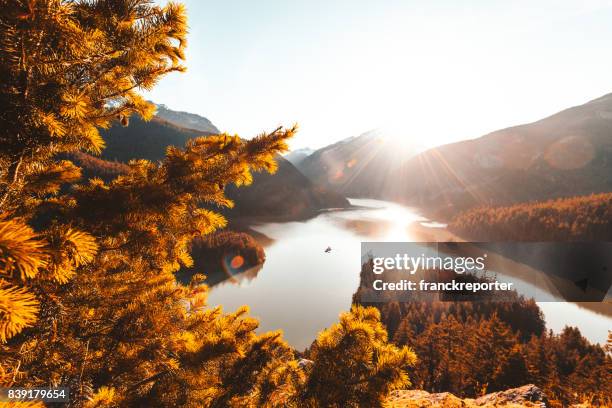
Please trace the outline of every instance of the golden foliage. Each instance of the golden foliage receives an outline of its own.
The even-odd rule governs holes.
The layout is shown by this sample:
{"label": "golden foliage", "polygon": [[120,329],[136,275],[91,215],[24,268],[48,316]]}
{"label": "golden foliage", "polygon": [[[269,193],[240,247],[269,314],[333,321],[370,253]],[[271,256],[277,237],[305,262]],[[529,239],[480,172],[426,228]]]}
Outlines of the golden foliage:
{"label": "golden foliage", "polygon": [[314,362],[306,388],[306,395],[323,406],[343,407],[382,406],[390,391],[411,385],[406,371],[416,363],[416,356],[407,346],[398,347],[387,343],[387,333],[380,321],[380,312],[372,307],[353,306],[350,313],[341,314],[339,323],[320,333],[309,354]]}
{"label": "golden foliage", "polygon": [[50,237],[53,232],[48,232],[48,240],[44,240],[31,229],[22,219],[16,218],[9,219],[5,214],[0,221],[0,342],[4,342],[25,328],[34,325],[39,308],[39,302],[27,286],[31,286],[34,278],[48,276],[61,283],[65,283],[74,274],[75,268],[92,261],[97,251],[97,246],[94,239],[89,234],[69,228],[54,227],[55,237]]}
{"label": "golden foliage", "polygon": [[45,248],[46,244],[23,220],[15,218],[8,219],[6,215],[0,218],[0,274],[10,278],[16,271],[20,280],[33,279],[38,273],[39,269],[47,265]]}
{"label": "golden foliage", "polygon": [[115,389],[106,387],[100,387],[93,395],[84,405],[85,408],[98,408],[111,407],[115,406],[116,399],[115,394]]}
{"label": "golden foliage", "polygon": [[24,401],[22,402],[0,402],[0,408],[45,408],[45,404],[43,402],[37,401]]}
{"label": "golden foliage", "polygon": [[[297,127],[277,129],[248,140],[226,134],[190,140],[184,148],[170,147],[164,160],[156,164],[142,159],[130,163],[112,180],[91,179],[87,184],[74,184],[81,172],[64,154],[82,151],[98,152],[105,146],[97,128],[107,128],[114,119],[127,126],[131,113],[151,119],[154,109],[136,90],[150,88],[166,73],[182,70],[187,25],[184,5],[173,3],[161,6],[146,0],[98,0],[73,2],[53,0],[0,0],[0,77],[0,212],[0,259],[3,276],[0,288],[0,349],[0,380],[22,387],[69,385],[74,406],[175,406],[196,407],[323,406],[361,401],[381,402],[381,394],[408,381],[405,370],[413,360],[412,352],[386,344],[386,335],[374,311],[358,309],[343,316],[340,325],[323,334],[312,355],[322,357],[311,371],[305,370],[279,332],[257,334],[258,321],[248,316],[246,306],[230,314],[207,306],[202,277],[196,273],[191,285],[180,285],[173,274],[183,265],[191,265],[191,241],[225,226],[228,221],[214,209],[234,205],[223,193],[227,184],[250,185],[253,171],[276,171],[275,155],[284,152]],[[331,372],[348,395],[318,393]],[[346,355],[336,365],[331,364],[334,353]],[[354,364],[349,353],[366,367]]]}
{"label": "golden foliage", "polygon": [[56,154],[84,150],[99,153],[105,145],[96,128],[107,127],[114,118],[125,119],[135,113],[148,120],[153,116],[154,106],[143,99],[138,90],[151,88],[159,78],[170,72],[185,70],[180,63],[184,58],[185,37],[187,31],[185,7],[180,4],[170,3],[165,6],[157,6],[145,0],[112,2],[100,1],[85,1],[73,2],[49,0],[2,0],[0,22],[3,28],[0,33],[0,75],[3,79],[1,90],[0,109],[3,113],[0,119],[0,162],[7,164],[0,172],[0,211],[18,208],[20,190],[27,187],[36,188],[30,182],[40,169],[49,169]]}
{"label": "golden foliage", "polygon": [[60,191],[61,186],[69,183],[73,183],[77,181],[81,178],[81,169],[68,160],[62,160],[44,167],[40,162],[32,164],[29,172],[30,178],[26,188],[27,190],[39,195],[56,194]]}
{"label": "golden foliage", "polygon": [[50,277],[59,283],[66,283],[75,273],[77,268],[93,261],[98,249],[95,239],[88,233],[67,227],[61,228],[52,228],[49,234],[49,239],[51,250],[51,254],[48,266],[48,272]]}
{"label": "golden foliage", "polygon": [[7,285],[0,282],[0,342],[5,342],[10,338],[25,328],[34,324],[39,310],[39,303],[34,296],[25,289]]}
{"label": "golden foliage", "polygon": [[0,219],[0,343],[4,343],[25,328],[34,324],[39,308],[39,303],[33,294],[23,287],[10,285],[9,280],[18,283],[36,277],[40,269],[47,265],[47,255],[45,251],[45,242],[38,237],[31,228],[20,219],[9,219],[4,215]]}
{"label": "golden foliage", "polygon": [[520,241],[585,241],[608,240],[612,239],[612,192],[585,196],[558,199],[541,202],[523,203],[505,207],[486,207],[470,210],[458,215],[449,225],[449,229],[457,233],[474,240],[493,241],[497,240]]}

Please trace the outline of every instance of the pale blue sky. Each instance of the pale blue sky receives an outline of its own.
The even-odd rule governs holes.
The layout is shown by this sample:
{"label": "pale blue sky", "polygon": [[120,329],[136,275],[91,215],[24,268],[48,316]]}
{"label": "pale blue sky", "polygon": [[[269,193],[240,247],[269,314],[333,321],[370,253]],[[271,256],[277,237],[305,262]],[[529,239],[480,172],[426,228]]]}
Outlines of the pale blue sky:
{"label": "pale blue sky", "polygon": [[382,128],[392,136],[431,145],[478,136],[496,129],[539,119],[560,110],[612,92],[612,1],[498,1],[284,0],[231,0],[187,1],[190,30],[187,57],[188,73],[173,74],[163,79],[149,97],[174,109],[197,113],[207,117],[221,130],[247,137],[282,124],[300,123],[301,130],[291,147],[318,147],[375,128]]}

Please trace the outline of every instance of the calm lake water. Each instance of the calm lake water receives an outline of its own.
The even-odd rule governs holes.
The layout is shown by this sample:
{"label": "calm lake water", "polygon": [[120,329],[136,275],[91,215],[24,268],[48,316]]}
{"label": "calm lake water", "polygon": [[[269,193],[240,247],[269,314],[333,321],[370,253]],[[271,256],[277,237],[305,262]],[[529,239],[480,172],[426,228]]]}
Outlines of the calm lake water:
{"label": "calm lake water", "polygon": [[[364,241],[445,241],[451,237],[444,225],[426,219],[410,208],[384,201],[364,199],[350,199],[351,203],[361,208],[344,211],[331,211],[304,222],[268,223],[252,227],[273,239],[273,243],[266,247],[266,262],[259,271],[237,282],[225,282],[212,288],[209,299],[210,306],[222,304],[226,311],[231,311],[244,304],[249,305],[251,315],[260,319],[260,331],[282,330],[289,343],[300,350],[310,345],[319,331],[337,322],[339,313],[350,308],[352,296],[358,286],[361,266],[360,243]],[[603,315],[571,303],[553,302],[540,302],[540,306],[544,313],[547,326],[557,332],[567,325],[577,326],[586,337],[593,341],[605,343],[608,330],[612,329],[612,318]],[[612,315],[612,303],[606,303],[607,315]],[[332,248],[331,252],[325,253],[327,246]]]}

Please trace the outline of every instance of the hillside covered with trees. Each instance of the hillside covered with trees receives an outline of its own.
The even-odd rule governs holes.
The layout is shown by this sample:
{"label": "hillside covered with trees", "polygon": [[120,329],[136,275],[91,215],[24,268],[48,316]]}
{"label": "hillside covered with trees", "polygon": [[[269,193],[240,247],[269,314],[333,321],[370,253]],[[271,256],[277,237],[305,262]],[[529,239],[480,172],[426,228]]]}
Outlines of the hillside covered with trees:
{"label": "hillside covered with trees", "polygon": [[522,203],[503,207],[487,206],[466,211],[455,217],[449,225],[449,229],[462,237],[476,241],[612,241],[612,193],[598,194],[537,202]]}
{"label": "hillside covered with trees", "polygon": [[608,406],[612,401],[612,374],[609,369],[612,362],[612,331],[606,347],[591,343],[583,337],[577,328],[567,327],[559,334],[546,330],[543,315],[535,301],[526,299],[514,292],[509,292],[510,298],[502,301],[494,299],[475,301],[449,301],[394,300],[390,294],[386,302],[367,303],[364,289],[371,287],[364,283],[372,274],[367,272],[371,265],[365,263],[362,268],[360,289],[355,293],[353,300],[358,305],[375,307],[379,309],[390,339],[398,346],[409,346],[418,357],[411,379],[414,387],[434,393],[449,392],[460,397],[477,398],[489,393],[534,384],[542,389],[552,407],[562,407],[586,402],[595,406]]}

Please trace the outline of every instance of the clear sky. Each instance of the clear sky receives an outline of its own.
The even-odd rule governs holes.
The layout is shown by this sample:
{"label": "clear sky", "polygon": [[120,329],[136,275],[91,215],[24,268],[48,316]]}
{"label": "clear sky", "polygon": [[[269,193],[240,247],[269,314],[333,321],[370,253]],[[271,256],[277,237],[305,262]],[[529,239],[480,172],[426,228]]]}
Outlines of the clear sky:
{"label": "clear sky", "polygon": [[578,0],[479,1],[305,0],[200,0],[187,2],[190,30],[185,74],[173,74],[163,79],[149,97],[174,109],[197,113],[208,118],[221,130],[247,137],[283,124],[299,123],[301,131],[292,143],[293,148],[309,146],[315,148],[380,127],[393,137],[408,138],[429,146],[481,135],[497,129],[539,119],[562,109],[583,103],[612,91],[612,1]]}

